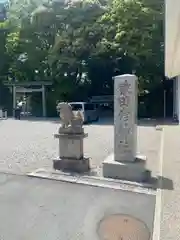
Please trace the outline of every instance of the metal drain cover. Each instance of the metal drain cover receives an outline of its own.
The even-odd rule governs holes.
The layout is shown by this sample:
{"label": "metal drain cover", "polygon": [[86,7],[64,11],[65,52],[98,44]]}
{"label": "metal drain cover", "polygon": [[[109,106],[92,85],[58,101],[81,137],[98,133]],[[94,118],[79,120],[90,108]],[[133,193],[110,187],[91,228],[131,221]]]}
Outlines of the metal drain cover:
{"label": "metal drain cover", "polygon": [[98,229],[98,233],[100,240],[146,240],[150,240],[150,233],[145,223],[135,218],[128,215],[124,215],[119,214],[115,215],[111,215],[105,218],[100,221]]}

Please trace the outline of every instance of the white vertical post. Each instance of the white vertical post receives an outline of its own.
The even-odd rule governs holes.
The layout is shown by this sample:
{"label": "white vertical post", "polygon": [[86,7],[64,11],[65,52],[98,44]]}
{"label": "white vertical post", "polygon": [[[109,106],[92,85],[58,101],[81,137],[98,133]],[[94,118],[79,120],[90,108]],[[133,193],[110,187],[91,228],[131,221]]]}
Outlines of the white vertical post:
{"label": "white vertical post", "polygon": [[42,107],[43,113],[43,117],[46,117],[46,104],[45,91],[45,87],[46,86],[42,85]]}
{"label": "white vertical post", "polygon": [[176,79],[174,79],[173,82],[173,117],[177,114],[176,107]]}
{"label": "white vertical post", "polygon": [[4,118],[3,117],[3,112],[1,108],[0,110],[0,119]]}
{"label": "white vertical post", "polygon": [[4,111],[4,118],[7,119],[7,111]]}
{"label": "white vertical post", "polygon": [[166,90],[164,90],[164,98],[163,96],[164,100],[163,98],[164,108],[164,120],[166,117]]}
{"label": "white vertical post", "polygon": [[16,87],[14,84],[12,88],[13,88],[13,92],[12,90],[13,94],[13,117],[15,114],[14,110],[16,107]]}
{"label": "white vertical post", "polygon": [[177,87],[176,85],[177,91],[177,115],[179,123],[180,121],[180,76],[178,76],[176,82],[177,80]]}
{"label": "white vertical post", "polygon": [[179,110],[178,95],[178,78],[177,76],[174,80],[174,89],[175,87],[174,91],[175,103],[174,102],[175,112],[174,113],[177,118],[176,120],[179,120]]}

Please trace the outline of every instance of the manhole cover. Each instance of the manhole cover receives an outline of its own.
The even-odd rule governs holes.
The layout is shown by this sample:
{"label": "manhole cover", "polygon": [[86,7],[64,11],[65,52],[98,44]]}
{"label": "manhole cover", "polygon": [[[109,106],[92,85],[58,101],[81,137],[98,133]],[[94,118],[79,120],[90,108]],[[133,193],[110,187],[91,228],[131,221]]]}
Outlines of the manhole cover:
{"label": "manhole cover", "polygon": [[145,240],[150,240],[150,234],[148,229],[146,225],[141,221],[137,219],[127,215],[122,215],[118,214],[116,215],[112,215],[107,217],[100,221],[99,227],[98,230],[98,234],[100,238],[100,240]]}

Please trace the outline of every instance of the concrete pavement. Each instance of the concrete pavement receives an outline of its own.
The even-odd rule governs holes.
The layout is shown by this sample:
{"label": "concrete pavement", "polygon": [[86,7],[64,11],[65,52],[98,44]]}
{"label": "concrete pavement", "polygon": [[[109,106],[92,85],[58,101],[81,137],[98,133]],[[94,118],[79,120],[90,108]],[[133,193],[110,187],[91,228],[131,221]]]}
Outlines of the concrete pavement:
{"label": "concrete pavement", "polygon": [[159,189],[157,193],[157,201],[156,205],[157,207],[156,214],[160,216],[157,217],[160,219],[160,230],[156,229],[157,233],[155,240],[179,240],[180,238],[180,178],[180,126],[176,126],[170,125],[169,126],[165,125],[162,135],[161,144],[160,163],[159,168],[161,177],[159,184]]}
{"label": "concrete pavement", "polygon": [[33,178],[8,174],[0,174],[0,239],[7,240],[23,240],[27,239],[40,240],[40,239],[47,240],[100,240],[97,233],[99,222],[105,217],[115,214],[124,214],[132,216],[141,221],[147,226],[147,230],[152,233],[155,201],[155,195],[138,193],[112,189],[101,188],[78,184],[62,183],[64,182]]}
{"label": "concrete pavement", "polygon": [[[42,228],[47,228],[46,215],[41,214],[41,206],[48,206],[48,211],[53,212],[54,208],[51,209],[51,201],[58,210],[58,214],[62,214],[58,207],[61,205],[70,208],[71,205],[80,209],[80,204],[90,213],[90,201],[94,202],[94,198],[90,197],[94,187],[78,187],[73,189],[70,184],[62,183],[53,183],[46,180],[31,180],[25,177],[0,174],[0,238],[7,240],[10,239],[28,239],[28,233],[26,236],[25,228],[29,233],[30,239],[40,239],[39,237],[47,239],[57,239],[59,225],[62,225],[62,218],[53,226],[55,233],[47,233],[47,238],[45,236]],[[153,125],[144,124],[138,127],[138,151],[148,157],[148,169],[152,170],[154,176],[159,175],[159,189],[157,190],[156,211],[155,234],[153,240],[176,240],[180,239],[180,155],[180,126],[166,125],[163,126],[163,131],[157,131]],[[59,124],[55,121],[15,121],[10,119],[5,121],[0,121],[0,172],[12,172],[18,174],[31,172],[41,168],[51,168],[52,164],[52,158],[57,156],[58,145],[57,141],[53,139],[53,135],[57,130]],[[85,154],[92,157],[91,161],[94,168],[101,165],[103,160],[113,149],[113,127],[111,121],[105,122],[98,124],[89,125],[85,126],[85,131],[89,133],[89,137],[85,141]],[[125,191],[119,189],[115,195],[114,190],[105,190],[100,191],[105,200],[96,195],[99,190],[92,194],[102,202],[111,201],[113,206],[114,201],[118,201],[122,198],[124,202],[120,203],[126,205],[126,210],[133,205],[139,212],[143,212],[152,220],[152,215],[154,207],[154,196],[148,199],[147,194],[136,195],[135,191],[127,195]],[[75,217],[78,223],[76,227],[69,223],[70,215],[70,211],[65,219],[72,228],[72,233],[67,229],[64,230],[69,233],[69,239],[77,239],[71,236],[82,223]],[[73,193],[80,191],[80,195],[74,193],[73,198],[75,198],[75,204],[69,202],[66,206],[66,200],[62,194],[69,191],[70,189]],[[140,204],[148,204],[142,208],[147,210],[145,211],[140,210],[136,199],[140,199]],[[26,218],[31,222],[26,226],[23,225]],[[108,194],[110,197],[113,192],[113,199],[106,198]],[[35,213],[34,218],[31,214],[30,209]],[[77,214],[72,210],[73,217]],[[65,232],[58,236],[64,237]],[[80,217],[85,217],[85,211]],[[72,198],[68,192],[66,196]],[[17,216],[20,216],[18,221],[16,222]],[[39,227],[34,227],[37,222]],[[83,205],[83,199],[87,204]],[[81,190],[85,188],[92,190]],[[52,194],[53,199],[49,199]],[[12,229],[12,232],[8,229]]]}
{"label": "concrete pavement", "polygon": [[[0,172],[11,172],[17,174],[16,176],[12,177],[8,174],[0,174],[0,194],[5,197],[0,200],[0,221],[3,221],[0,225],[0,233],[4,234],[4,239],[34,239],[78,239],[83,240],[98,239],[96,235],[91,235],[93,231],[92,227],[89,221],[95,223],[106,213],[123,213],[132,215],[146,223],[150,231],[152,231],[155,201],[155,195],[146,193],[135,186],[132,186],[128,189],[124,186],[111,189],[112,184],[102,190],[102,187],[93,187],[97,184],[90,184],[86,179],[87,185],[83,187],[81,179],[76,182],[80,184],[73,188],[69,183],[56,182],[39,179],[31,180],[27,177],[21,177],[17,175],[32,172],[40,168],[48,169],[52,169],[52,159],[57,156],[58,150],[58,142],[53,138],[53,134],[56,133],[59,126],[57,121],[28,120],[17,121],[10,119],[5,121],[0,121],[0,138],[1,142],[0,149]],[[91,157],[91,168],[100,170],[96,171],[96,176],[101,176],[101,164],[105,157],[113,151],[113,128],[112,121],[101,121],[101,122],[85,126],[85,131],[90,135],[85,141],[85,156]],[[138,134],[137,138],[138,144],[138,152],[147,156],[148,160],[147,165],[149,169],[156,177],[158,166],[161,132],[156,130],[155,125],[147,124],[142,124],[138,129]],[[41,208],[41,202],[48,210],[48,212],[52,212],[51,207],[54,203],[53,213],[58,212],[58,219],[54,223],[51,215],[45,215]],[[70,229],[63,225],[62,230],[58,230],[63,223],[63,217],[67,225],[70,224]],[[45,232],[41,229],[47,229],[51,225],[55,232]],[[18,212],[22,213],[22,217],[16,221],[14,216],[18,216]],[[64,216],[65,212],[61,213],[61,206],[67,211],[67,217]],[[22,219],[29,219],[30,223],[26,226]],[[12,219],[7,214],[7,221],[3,222],[6,213],[13,216]],[[7,229],[8,224],[12,229],[13,236]],[[80,231],[75,229],[81,229],[82,226],[89,229]],[[81,211],[80,218],[73,216]],[[78,211],[70,211],[72,205]],[[10,207],[10,213],[8,213],[8,204]],[[91,198],[91,194],[96,197]],[[49,199],[52,194],[53,199]],[[146,208],[146,212],[141,210]],[[85,191],[82,189],[91,189]],[[67,238],[63,237],[67,234]],[[85,226],[83,225],[85,220]]]}

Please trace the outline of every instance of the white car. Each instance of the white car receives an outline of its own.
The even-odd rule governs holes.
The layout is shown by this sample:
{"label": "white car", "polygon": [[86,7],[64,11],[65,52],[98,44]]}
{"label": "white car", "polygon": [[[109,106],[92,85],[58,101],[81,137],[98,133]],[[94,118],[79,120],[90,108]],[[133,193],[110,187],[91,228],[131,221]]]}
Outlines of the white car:
{"label": "white car", "polygon": [[86,102],[70,102],[69,104],[71,105],[72,109],[72,111],[76,113],[78,111],[82,114],[83,122],[86,123],[94,121],[98,121],[99,119],[98,111],[95,104]]}

